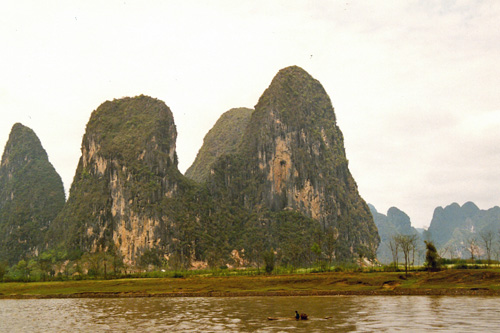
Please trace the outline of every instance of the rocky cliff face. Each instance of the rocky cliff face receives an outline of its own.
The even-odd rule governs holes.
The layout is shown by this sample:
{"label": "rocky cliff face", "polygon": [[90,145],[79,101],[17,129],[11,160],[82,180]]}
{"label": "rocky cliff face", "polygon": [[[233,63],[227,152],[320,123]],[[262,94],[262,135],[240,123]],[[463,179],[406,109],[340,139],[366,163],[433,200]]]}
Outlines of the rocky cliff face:
{"label": "rocky cliff face", "polygon": [[178,170],[175,148],[176,130],[171,112],[163,102],[146,96],[107,101],[92,113],[82,143],[82,153],[66,206],[51,226],[48,241],[53,246],[60,246],[85,252],[113,252],[131,265],[166,260],[171,267],[188,267],[197,263],[217,267],[229,263],[236,265],[262,264],[265,252],[274,251],[279,264],[308,265],[320,258],[344,260],[359,256],[373,257],[379,238],[373,219],[348,169],[342,134],[337,126],[330,100],[320,83],[298,67],[289,67],[279,72],[260,99],[254,111],[247,109],[232,110],[224,115],[205,139],[205,144],[188,174],[196,182],[181,175]]}
{"label": "rocky cliff face", "polygon": [[0,169],[0,260],[6,260],[12,264],[27,256],[34,255],[43,248],[43,236],[51,222],[63,207],[65,200],[64,188],[61,179],[48,159],[47,155],[35,133],[29,128],[18,123],[13,126],[1,160]]}
{"label": "rocky cliff face", "polygon": [[337,125],[331,101],[320,83],[299,67],[293,66],[281,70],[272,81],[269,87],[260,98],[256,106],[237,152],[219,159],[212,171],[211,188],[227,188],[232,199],[252,211],[297,211],[318,222],[325,233],[336,234],[335,257],[340,258],[350,257],[355,254],[367,255],[375,253],[379,240],[378,233],[367,205],[358,193],[357,186],[349,171],[341,132]]}
{"label": "rocky cliff face", "polygon": [[185,176],[196,181],[201,183],[206,181],[209,175],[212,166],[218,157],[224,154],[230,154],[236,152],[249,121],[253,110],[246,108],[235,108],[226,112],[221,116],[213,127],[206,135],[204,139],[203,145],[200,149],[194,162],[186,171]]}
{"label": "rocky cliff face", "polygon": [[114,247],[131,264],[140,252],[159,245],[165,236],[165,225],[169,222],[161,208],[165,200],[178,195],[179,188],[182,184],[181,176],[177,168],[177,158],[175,148],[177,134],[171,111],[163,102],[146,96],[132,98],[125,98],[104,103],[91,114],[82,143],[82,153],[73,182],[67,204],[51,228],[51,237],[69,247],[91,252],[106,251]]}

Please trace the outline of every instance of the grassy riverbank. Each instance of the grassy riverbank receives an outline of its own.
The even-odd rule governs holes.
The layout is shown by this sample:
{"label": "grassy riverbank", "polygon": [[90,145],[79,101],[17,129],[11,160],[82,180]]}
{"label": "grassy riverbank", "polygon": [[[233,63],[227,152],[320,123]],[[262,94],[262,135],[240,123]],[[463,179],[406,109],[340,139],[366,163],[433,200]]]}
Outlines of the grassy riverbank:
{"label": "grassy riverbank", "polygon": [[340,272],[261,276],[194,277],[180,278],[163,278],[67,281],[60,282],[0,283],[0,298],[55,298],[78,297],[145,297],[214,296],[244,296],[261,295],[265,296],[300,295],[490,295],[500,295],[500,269],[457,270],[453,269],[434,273],[413,272],[406,279],[403,272],[374,272],[370,273],[350,272]]}

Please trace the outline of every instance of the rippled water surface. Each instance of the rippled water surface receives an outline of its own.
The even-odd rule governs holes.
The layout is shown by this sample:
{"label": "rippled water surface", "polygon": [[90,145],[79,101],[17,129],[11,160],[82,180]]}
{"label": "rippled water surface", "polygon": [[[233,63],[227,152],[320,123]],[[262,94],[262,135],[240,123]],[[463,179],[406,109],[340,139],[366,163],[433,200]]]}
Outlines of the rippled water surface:
{"label": "rippled water surface", "polygon": [[[230,331],[284,332],[293,331],[322,332],[330,330],[338,332],[365,331],[408,331],[487,332],[500,331],[500,297],[384,296],[326,296],[322,297],[250,297],[228,298],[142,298],[120,299],[61,299],[39,300],[0,300],[0,332],[38,332],[55,331],[59,332],[82,331],[163,331],[199,332]],[[298,321],[286,318],[294,316],[294,310],[307,313],[311,318],[307,321]],[[270,321],[266,317],[283,317],[282,319]]]}

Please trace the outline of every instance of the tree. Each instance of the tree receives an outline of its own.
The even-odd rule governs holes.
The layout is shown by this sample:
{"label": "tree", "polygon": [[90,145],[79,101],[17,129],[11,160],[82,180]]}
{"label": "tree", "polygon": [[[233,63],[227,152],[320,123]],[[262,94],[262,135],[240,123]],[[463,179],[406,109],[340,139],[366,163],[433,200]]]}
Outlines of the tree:
{"label": "tree", "polygon": [[394,238],[396,242],[402,250],[404,255],[405,267],[405,274],[407,277],[408,273],[408,267],[410,263],[410,255],[413,250],[413,252],[415,251],[416,243],[416,235],[414,234],[412,235],[398,235]]}
{"label": "tree", "polygon": [[52,273],[53,267],[52,269],[53,259],[52,254],[48,252],[43,252],[38,258],[38,262],[40,269],[42,273],[42,277],[43,281],[45,281],[47,276]]}
{"label": "tree", "polygon": [[415,261],[415,254],[418,250],[418,239],[419,237],[415,234],[414,234],[411,240],[411,252],[412,254],[411,267],[414,267]]}
{"label": "tree", "polygon": [[311,247],[311,251],[313,254],[315,258],[315,264],[319,264],[321,253],[321,248],[319,244],[315,242]]}
{"label": "tree", "polygon": [[476,256],[478,252],[478,247],[477,243],[478,243],[476,238],[474,235],[470,235],[466,240],[465,242],[466,244],[466,249],[471,255],[471,260],[475,260]]}
{"label": "tree", "polygon": [[395,265],[395,269],[398,270],[398,256],[399,242],[397,241],[398,237],[397,233],[396,235],[392,235],[390,239],[388,244],[390,248],[393,259],[393,264]]}
{"label": "tree", "polygon": [[138,263],[140,268],[147,270],[152,267],[162,267],[163,265],[162,254],[160,250],[156,248],[152,248],[150,249],[146,249],[139,257]]}
{"label": "tree", "polygon": [[0,281],[2,280],[4,275],[6,274],[8,267],[8,262],[6,261],[0,261]]}
{"label": "tree", "polygon": [[450,257],[451,260],[453,256],[453,254],[451,249],[451,245],[444,245],[446,246],[442,246],[439,250],[439,255],[441,258],[445,258],[447,253],[449,253]]}
{"label": "tree", "polygon": [[485,230],[480,233],[480,235],[481,241],[484,247],[486,254],[488,267],[491,263],[491,257],[492,245],[495,235],[492,230]]}
{"label": "tree", "polygon": [[332,262],[334,257],[336,245],[336,241],[338,237],[338,231],[337,229],[330,226],[326,229],[324,236],[324,240],[323,244],[325,253],[327,258],[328,258],[329,268],[332,264]]}
{"label": "tree", "polygon": [[265,252],[263,256],[264,261],[265,265],[265,269],[266,273],[271,274],[274,269],[275,259],[275,254],[273,250],[268,250],[270,251]]}
{"label": "tree", "polygon": [[428,271],[438,271],[440,268],[440,259],[437,251],[432,241],[424,241],[426,245],[426,258],[425,265]]}
{"label": "tree", "polygon": [[111,262],[114,276],[117,276],[122,270],[125,266],[123,261],[123,257],[120,251],[115,245],[114,243],[111,243],[106,252],[108,257]]}

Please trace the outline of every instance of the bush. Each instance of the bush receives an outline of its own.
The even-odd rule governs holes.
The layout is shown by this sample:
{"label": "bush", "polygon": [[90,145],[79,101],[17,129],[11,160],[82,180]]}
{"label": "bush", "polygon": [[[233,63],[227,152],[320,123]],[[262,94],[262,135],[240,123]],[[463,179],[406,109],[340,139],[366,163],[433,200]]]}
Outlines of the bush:
{"label": "bush", "polygon": [[464,262],[460,262],[452,266],[453,269],[478,269],[483,268],[479,265],[475,264],[470,265]]}
{"label": "bush", "polygon": [[267,274],[271,274],[273,272],[275,263],[275,255],[273,250],[270,250],[265,253],[264,254],[263,258],[265,263],[265,270]]}
{"label": "bush", "polygon": [[441,267],[441,262],[436,248],[432,242],[430,241],[425,241],[426,247],[427,248],[426,255],[426,260],[425,265],[429,271],[439,271]]}
{"label": "bush", "polygon": [[384,265],[383,267],[383,271],[386,272],[398,272],[399,270],[398,266],[394,263],[392,263],[388,265]]}

